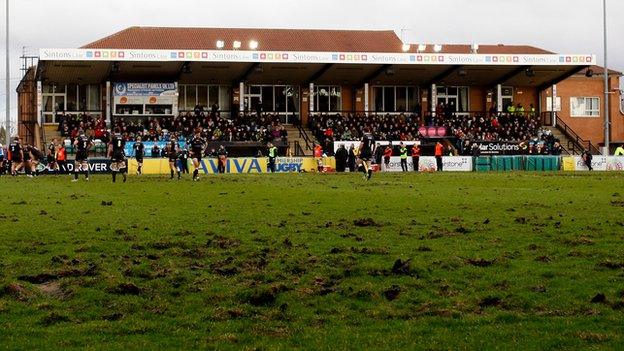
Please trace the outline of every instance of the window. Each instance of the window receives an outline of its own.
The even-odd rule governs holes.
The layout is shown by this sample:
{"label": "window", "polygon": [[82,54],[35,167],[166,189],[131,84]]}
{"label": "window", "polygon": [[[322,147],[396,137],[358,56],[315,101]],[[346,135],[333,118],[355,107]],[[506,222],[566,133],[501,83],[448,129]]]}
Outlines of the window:
{"label": "window", "polygon": [[572,117],[600,117],[600,99],[596,97],[572,97],[570,100],[570,109]]}
{"label": "window", "polygon": [[508,107],[512,105],[513,105],[514,101],[513,96],[513,87],[502,87],[501,91],[502,103],[502,111],[507,111]]}
{"label": "window", "polygon": [[205,108],[208,107],[208,86],[202,85],[198,85],[197,90],[197,97],[198,95],[197,105],[199,105]]}
{"label": "window", "polygon": [[418,104],[418,89],[413,87],[403,86],[377,86],[373,88],[374,107],[376,112],[411,112],[415,111]]}
{"label": "window", "polygon": [[319,112],[331,112],[340,111],[342,107],[341,90],[341,86],[315,86],[315,94],[316,110]]}
{"label": "window", "polygon": [[205,110],[210,110],[214,104],[220,106],[221,110],[229,110],[230,106],[229,88],[224,86],[193,84],[187,85],[179,85],[178,90],[179,94],[178,105],[180,110],[185,111],[193,111],[196,105],[201,105]]}

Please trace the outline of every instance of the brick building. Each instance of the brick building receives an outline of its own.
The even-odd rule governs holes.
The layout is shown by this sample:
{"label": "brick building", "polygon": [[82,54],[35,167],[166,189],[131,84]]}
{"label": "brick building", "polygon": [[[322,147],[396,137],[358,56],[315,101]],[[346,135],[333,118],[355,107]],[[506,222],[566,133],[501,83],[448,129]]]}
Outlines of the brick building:
{"label": "brick building", "polygon": [[[36,143],[54,133],[58,114],[88,114],[105,117],[108,122],[116,118],[174,117],[197,106],[217,106],[224,114],[250,110],[280,113],[286,123],[303,120],[316,113],[435,113],[437,104],[451,105],[455,113],[461,115],[484,114],[505,110],[510,104],[521,105],[528,111],[533,107],[546,125],[557,126],[585,147],[604,143],[604,118],[602,69],[596,66],[596,56],[585,54],[558,54],[530,46],[488,45],[405,45],[393,31],[304,30],[132,27],[76,49],[41,49],[38,65],[30,70],[19,87],[19,134],[29,142]],[[624,142],[624,123],[619,86],[620,72],[610,71],[609,76],[612,95],[610,107],[612,142]],[[555,96],[556,119],[551,112],[553,92]]]}

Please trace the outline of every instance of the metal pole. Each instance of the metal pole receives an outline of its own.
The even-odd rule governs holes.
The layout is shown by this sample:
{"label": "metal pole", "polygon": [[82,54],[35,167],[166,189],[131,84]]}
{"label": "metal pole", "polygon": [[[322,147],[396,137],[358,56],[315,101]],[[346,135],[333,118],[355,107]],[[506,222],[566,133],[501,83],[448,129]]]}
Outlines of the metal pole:
{"label": "metal pole", "polygon": [[609,92],[609,76],[608,71],[607,34],[607,4],[606,0],[603,0],[603,10],[604,32],[604,94],[605,124],[605,140],[604,144],[605,148],[604,153],[605,155],[609,155],[610,140],[610,115]]}
{"label": "metal pole", "polygon": [[9,53],[10,55],[9,46],[9,0],[6,0],[6,106],[5,104],[6,110],[5,133],[5,141],[7,148],[10,143],[10,128],[11,124],[10,115],[10,63]]}

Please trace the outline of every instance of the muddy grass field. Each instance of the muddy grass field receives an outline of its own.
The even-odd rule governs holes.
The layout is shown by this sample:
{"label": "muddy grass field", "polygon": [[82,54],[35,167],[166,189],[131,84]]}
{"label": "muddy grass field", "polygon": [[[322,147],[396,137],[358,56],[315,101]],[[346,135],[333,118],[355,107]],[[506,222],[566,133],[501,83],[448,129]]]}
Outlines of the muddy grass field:
{"label": "muddy grass field", "polygon": [[68,177],[29,179],[0,178],[0,349],[103,349],[107,350],[164,349],[320,350],[479,349],[623,349],[624,337],[624,175],[612,174],[381,174],[366,184],[359,176],[308,174],[206,177],[200,182],[131,177],[128,183],[111,184],[109,176],[93,176],[91,182],[70,183]]}

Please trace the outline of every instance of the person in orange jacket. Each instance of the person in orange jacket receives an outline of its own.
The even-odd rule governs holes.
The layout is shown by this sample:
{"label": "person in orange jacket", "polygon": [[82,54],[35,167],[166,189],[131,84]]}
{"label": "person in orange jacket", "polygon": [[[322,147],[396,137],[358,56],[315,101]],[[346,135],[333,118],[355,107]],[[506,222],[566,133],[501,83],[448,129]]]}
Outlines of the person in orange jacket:
{"label": "person in orange jacket", "polygon": [[313,150],[315,159],[316,158],[321,158],[323,154],[323,150],[321,146],[317,144],[318,145],[315,145]]}
{"label": "person in orange jacket", "polygon": [[441,142],[437,141],[435,145],[435,155],[437,166],[437,171],[443,171],[443,165],[442,158],[444,150],[444,148]]}
{"label": "person in orange jacket", "polygon": [[411,149],[412,158],[414,171],[417,172],[419,171],[419,159],[421,155],[421,150],[419,145],[417,144],[419,143],[415,143]]}
{"label": "person in orange jacket", "polygon": [[388,171],[389,171],[391,156],[392,158],[393,150],[391,142],[384,150],[384,155],[383,153],[384,158],[385,170]]}

